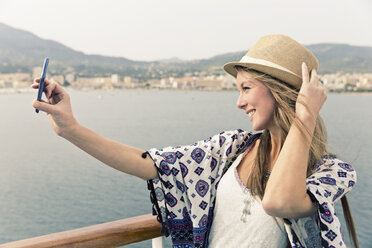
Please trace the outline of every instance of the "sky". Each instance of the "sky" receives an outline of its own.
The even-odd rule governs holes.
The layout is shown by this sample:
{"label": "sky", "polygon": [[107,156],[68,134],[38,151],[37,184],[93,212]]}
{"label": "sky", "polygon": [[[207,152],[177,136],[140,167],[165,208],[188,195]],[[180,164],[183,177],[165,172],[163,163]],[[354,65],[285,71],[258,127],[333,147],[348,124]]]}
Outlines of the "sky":
{"label": "sky", "polygon": [[333,43],[341,43],[360,46],[372,46],[372,0],[313,0],[309,1],[289,0],[223,0],[106,0],[102,1],[88,0],[0,0],[0,23],[31,32],[41,38],[57,41],[73,49],[89,54],[96,54],[148,61],[176,57],[187,60],[207,58],[224,53],[249,50],[262,35],[278,33],[286,34],[305,45],[328,42]]}

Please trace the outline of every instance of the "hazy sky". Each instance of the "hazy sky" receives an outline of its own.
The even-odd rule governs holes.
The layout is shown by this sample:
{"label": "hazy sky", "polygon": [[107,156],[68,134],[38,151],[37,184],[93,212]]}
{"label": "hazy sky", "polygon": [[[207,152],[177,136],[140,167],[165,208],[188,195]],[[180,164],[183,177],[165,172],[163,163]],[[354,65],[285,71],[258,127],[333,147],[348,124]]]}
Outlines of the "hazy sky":
{"label": "hazy sky", "polygon": [[372,0],[313,0],[309,1],[291,0],[254,0],[224,0],[115,0],[88,0],[0,0],[0,22],[11,26],[29,31],[44,39],[52,39],[72,48],[90,54],[98,54],[124,57],[136,60],[151,60],[175,57],[186,59],[208,58],[221,53],[248,50],[262,34],[281,33],[291,36],[304,45],[324,42],[343,43],[365,46],[372,46]]}

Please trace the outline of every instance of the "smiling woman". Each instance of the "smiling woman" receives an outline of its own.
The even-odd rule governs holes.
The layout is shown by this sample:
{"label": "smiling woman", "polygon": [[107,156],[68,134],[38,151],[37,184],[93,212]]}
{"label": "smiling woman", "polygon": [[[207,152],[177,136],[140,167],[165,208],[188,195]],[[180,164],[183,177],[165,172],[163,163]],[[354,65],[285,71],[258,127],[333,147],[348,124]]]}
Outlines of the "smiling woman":
{"label": "smiling woman", "polygon": [[[319,82],[316,72],[318,62],[314,55],[302,45],[285,35],[268,35],[261,38],[239,62],[231,62],[224,66],[225,71],[236,77],[240,94],[237,104],[251,119],[253,128],[257,133],[242,130],[226,131],[187,146],[168,147],[160,149],[155,148],[145,151],[110,140],[80,125],[73,115],[69,95],[60,85],[46,81],[45,93],[48,100],[44,102],[34,101],[33,107],[46,112],[56,133],[109,166],[121,171],[147,180],[153,206],[153,213],[158,215],[164,234],[171,236],[174,247],[271,247],[346,247],[342,236],[340,222],[335,214],[334,203],[350,191],[356,181],[356,173],[351,166],[328,153],[325,128],[319,115],[320,110],[327,97],[325,87]],[[347,225],[353,233],[354,228],[351,220]],[[38,89],[39,79],[31,87]],[[355,235],[354,242],[358,247]]]}
{"label": "smiling woman", "polygon": [[[170,233],[175,245],[186,244],[203,247],[209,245],[213,247],[285,247],[287,235],[292,247],[346,247],[340,231],[340,223],[334,213],[334,202],[351,189],[357,179],[354,169],[344,171],[343,162],[327,153],[325,126],[318,114],[326,98],[326,90],[319,81],[315,70],[318,64],[317,60],[313,54],[297,42],[284,35],[271,35],[262,37],[252,49],[238,62],[232,62],[225,65],[225,70],[236,78],[240,94],[236,105],[249,115],[254,130],[264,132],[255,134],[240,131],[221,133],[191,146],[149,150],[149,153],[157,166],[160,180],[152,183],[154,208],[162,222],[166,233]],[[209,194],[199,192],[197,188],[200,183],[209,185]],[[207,158],[196,160],[195,152]],[[184,233],[185,229],[190,231],[188,235],[181,235],[180,230]],[[353,233],[354,228],[352,222],[348,226]],[[327,183],[324,178],[330,179],[332,183]],[[174,156],[172,160],[166,159],[170,155]],[[340,179],[339,173],[346,177]],[[175,172],[182,171],[182,176]],[[345,186],[344,179],[349,182]],[[357,247],[355,234],[354,239]]]}
{"label": "smiling woman", "polygon": [[[267,212],[270,212],[270,203],[273,201],[290,203],[292,201],[298,202],[293,194],[293,190],[287,189],[283,192],[274,191],[270,198],[270,187],[266,187],[267,182],[261,180],[261,175],[268,171],[273,171],[280,150],[275,148],[275,146],[283,147],[284,142],[284,137],[287,137],[292,125],[296,125],[302,133],[303,137],[309,136],[309,132],[314,132],[312,140],[307,141],[311,144],[308,165],[306,172],[306,177],[310,176],[314,170],[314,166],[322,157],[322,155],[327,154],[326,145],[326,135],[324,125],[319,115],[314,130],[307,130],[303,122],[296,118],[296,114],[294,110],[294,106],[298,97],[298,91],[289,87],[285,84],[281,83],[274,79],[256,71],[249,71],[249,69],[237,65],[238,75],[247,73],[258,81],[256,88],[261,87],[261,92],[270,92],[265,95],[257,93],[258,98],[257,103],[267,103],[262,109],[255,108],[256,119],[251,118],[253,130],[257,124],[260,130],[264,130],[260,138],[261,145],[255,155],[258,159],[254,160],[247,177],[247,187],[264,200],[263,205]],[[275,209],[271,215],[282,217],[305,217],[309,215],[313,215],[315,211],[315,206],[310,201],[307,195],[305,195],[309,204],[307,208],[299,211],[292,209],[283,214],[283,210],[290,209],[287,205]],[[283,199],[288,193],[286,192],[292,192],[288,199]],[[259,111],[264,116],[260,118]],[[268,121],[260,122],[263,119]],[[246,112],[252,111],[248,109]],[[259,159],[262,162],[258,163]],[[244,105],[243,108],[248,106]]]}

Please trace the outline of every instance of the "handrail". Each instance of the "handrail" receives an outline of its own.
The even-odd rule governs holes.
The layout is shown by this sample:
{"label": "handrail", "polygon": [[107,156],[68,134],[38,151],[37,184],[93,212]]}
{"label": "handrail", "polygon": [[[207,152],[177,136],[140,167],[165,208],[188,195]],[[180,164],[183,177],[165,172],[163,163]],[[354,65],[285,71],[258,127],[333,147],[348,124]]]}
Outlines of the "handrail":
{"label": "handrail", "polygon": [[8,243],[0,244],[0,248],[94,248],[96,247],[105,248],[121,246],[154,238],[162,236],[161,231],[161,224],[157,221],[155,216],[148,214],[146,215],[138,216],[111,222],[104,223],[76,229],[55,233],[45,235]]}

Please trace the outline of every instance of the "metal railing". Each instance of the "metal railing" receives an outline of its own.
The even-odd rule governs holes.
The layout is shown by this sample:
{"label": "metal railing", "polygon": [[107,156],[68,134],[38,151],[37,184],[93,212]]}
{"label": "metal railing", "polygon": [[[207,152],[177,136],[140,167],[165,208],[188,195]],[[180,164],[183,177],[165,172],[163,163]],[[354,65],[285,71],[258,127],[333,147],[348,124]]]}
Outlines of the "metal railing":
{"label": "metal railing", "polygon": [[0,244],[0,248],[99,248],[117,247],[152,239],[153,248],[162,248],[162,243],[161,224],[157,221],[155,216],[148,214],[106,223],[70,230],[26,239],[3,244]]}

